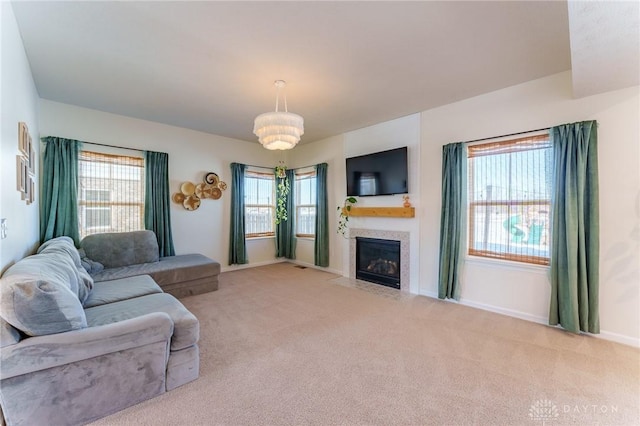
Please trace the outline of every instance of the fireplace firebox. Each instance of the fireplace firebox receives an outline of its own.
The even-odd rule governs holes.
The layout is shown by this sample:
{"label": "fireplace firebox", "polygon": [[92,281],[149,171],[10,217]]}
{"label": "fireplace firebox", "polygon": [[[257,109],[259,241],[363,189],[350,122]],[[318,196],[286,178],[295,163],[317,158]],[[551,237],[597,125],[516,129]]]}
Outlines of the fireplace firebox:
{"label": "fireplace firebox", "polygon": [[400,289],[400,275],[401,271],[400,258],[401,241],[356,237],[356,278],[394,288]]}

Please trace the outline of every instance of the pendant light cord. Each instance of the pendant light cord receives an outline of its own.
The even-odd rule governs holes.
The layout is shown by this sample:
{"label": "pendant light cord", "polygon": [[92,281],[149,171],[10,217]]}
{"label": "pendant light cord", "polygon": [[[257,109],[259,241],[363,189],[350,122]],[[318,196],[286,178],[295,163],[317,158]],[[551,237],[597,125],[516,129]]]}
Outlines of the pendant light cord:
{"label": "pendant light cord", "polygon": [[[275,83],[276,89],[276,99],[275,112],[278,112],[279,106],[279,99],[281,94],[281,90],[285,87],[286,83],[285,82],[281,80],[277,80]],[[288,107],[287,103],[286,92],[283,96],[285,108],[285,112],[288,112]]]}

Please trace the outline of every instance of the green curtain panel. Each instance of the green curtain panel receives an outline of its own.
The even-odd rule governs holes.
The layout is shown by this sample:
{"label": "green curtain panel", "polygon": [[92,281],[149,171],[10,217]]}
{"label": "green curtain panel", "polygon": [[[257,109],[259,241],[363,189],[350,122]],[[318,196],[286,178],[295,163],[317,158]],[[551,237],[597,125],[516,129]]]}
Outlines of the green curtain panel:
{"label": "green curtain panel", "polygon": [[79,246],[78,205],[78,155],[81,142],[57,137],[46,137],[41,139],[45,144],[41,181],[42,187],[40,206],[40,236],[41,242],[60,236],[67,236],[73,239],[76,245]]}
{"label": "green curtain panel", "polygon": [[316,165],[316,208],[315,231],[314,260],[316,266],[329,267],[329,232],[328,209],[327,171],[328,164],[324,163]]}
{"label": "green curtain panel", "polygon": [[466,149],[465,144],[460,142],[443,146],[442,171],[442,194],[439,263],[439,284],[438,295],[439,299],[452,298],[458,300],[460,295],[460,284],[461,266],[464,255],[463,251],[465,246],[466,223],[465,218],[466,214]]}
{"label": "green curtain panel", "polygon": [[144,151],[145,167],[145,196],[144,215],[145,229],[153,231],[156,235],[159,248],[159,255],[162,257],[175,255],[172,233],[170,207],[170,191],[168,171],[168,154],[160,152]]}
{"label": "green curtain panel", "polygon": [[237,163],[231,163],[231,193],[230,224],[229,259],[229,265],[238,264],[244,264],[248,263],[245,236],[245,214],[244,216],[245,204],[244,178],[246,165]]}
{"label": "green curtain panel", "polygon": [[[282,221],[276,225],[276,257],[284,257],[288,259],[295,259],[296,238],[295,227],[295,220],[296,216],[294,199],[295,199],[294,191],[295,189],[295,171],[287,169],[285,173],[290,185],[290,189],[287,195],[285,204],[287,212],[287,220]],[[280,197],[279,190],[277,189],[276,199]]]}
{"label": "green curtain panel", "polygon": [[594,120],[552,127],[550,131],[552,145],[554,153],[550,273],[551,277],[551,293],[549,325],[560,325],[568,331],[599,333],[599,201],[597,147],[597,124]]}

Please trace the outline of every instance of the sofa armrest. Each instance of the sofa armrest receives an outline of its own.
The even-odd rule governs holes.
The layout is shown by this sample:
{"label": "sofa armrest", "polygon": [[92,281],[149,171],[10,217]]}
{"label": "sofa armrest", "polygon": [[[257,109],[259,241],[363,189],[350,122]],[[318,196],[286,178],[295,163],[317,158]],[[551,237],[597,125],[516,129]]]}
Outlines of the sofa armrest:
{"label": "sofa armrest", "polygon": [[157,312],[110,324],[92,327],[56,334],[26,338],[16,344],[2,348],[0,355],[0,380],[21,375],[27,373],[59,366],[111,353],[162,341],[166,341],[168,348],[173,331],[173,323],[168,314]]}

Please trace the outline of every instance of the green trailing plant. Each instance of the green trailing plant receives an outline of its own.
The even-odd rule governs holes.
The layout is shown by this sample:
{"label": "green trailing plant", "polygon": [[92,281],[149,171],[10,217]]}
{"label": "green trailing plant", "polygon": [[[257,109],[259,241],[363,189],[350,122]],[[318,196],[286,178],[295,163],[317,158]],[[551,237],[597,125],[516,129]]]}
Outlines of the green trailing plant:
{"label": "green trailing plant", "polygon": [[290,183],[286,173],[286,166],[282,165],[275,167],[275,174],[277,181],[277,194],[275,218],[276,225],[288,220],[288,214],[286,202],[290,189]]}
{"label": "green trailing plant", "polygon": [[356,198],[350,196],[345,199],[343,206],[338,206],[337,209],[339,213],[339,217],[337,231],[340,234],[347,239],[346,233],[348,225],[349,218],[349,214],[353,205],[358,202]]}

